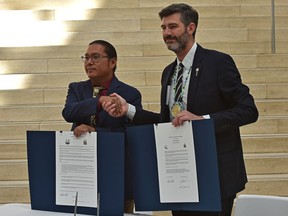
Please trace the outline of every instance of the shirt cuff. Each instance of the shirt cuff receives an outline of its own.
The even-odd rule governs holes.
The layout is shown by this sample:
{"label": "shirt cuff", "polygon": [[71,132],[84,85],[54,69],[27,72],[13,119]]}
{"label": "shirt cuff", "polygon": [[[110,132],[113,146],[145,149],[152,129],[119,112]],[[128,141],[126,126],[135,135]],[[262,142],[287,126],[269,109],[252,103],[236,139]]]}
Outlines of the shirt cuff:
{"label": "shirt cuff", "polygon": [[136,110],[135,106],[134,106],[130,104],[128,104],[128,110],[126,116],[127,117],[131,120],[133,120],[134,116],[135,116]]}
{"label": "shirt cuff", "polygon": [[205,119],[210,119],[210,115],[203,115],[202,117]]}

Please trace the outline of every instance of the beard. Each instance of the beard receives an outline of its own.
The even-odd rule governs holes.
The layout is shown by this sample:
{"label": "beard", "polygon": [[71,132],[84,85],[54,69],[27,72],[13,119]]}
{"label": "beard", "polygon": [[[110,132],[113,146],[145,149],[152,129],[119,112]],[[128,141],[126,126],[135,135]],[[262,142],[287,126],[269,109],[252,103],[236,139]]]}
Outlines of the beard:
{"label": "beard", "polygon": [[[165,37],[164,40],[166,44],[168,49],[175,52],[176,53],[180,52],[185,49],[186,45],[186,43],[189,39],[189,35],[186,30],[183,34],[178,37],[174,36],[172,36],[170,35]],[[166,40],[168,39],[173,39],[177,42],[171,43],[167,43]]]}

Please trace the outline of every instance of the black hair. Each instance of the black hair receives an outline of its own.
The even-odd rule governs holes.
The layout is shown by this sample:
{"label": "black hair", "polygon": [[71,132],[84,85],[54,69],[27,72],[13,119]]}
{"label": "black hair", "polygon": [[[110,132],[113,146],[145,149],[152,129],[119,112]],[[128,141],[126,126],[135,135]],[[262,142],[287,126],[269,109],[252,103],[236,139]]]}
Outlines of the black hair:
{"label": "black hair", "polygon": [[[95,40],[90,43],[89,44],[89,45],[96,44],[102,45],[104,48],[105,53],[106,53],[109,58],[110,59],[114,58],[117,59],[117,53],[115,47],[110,43],[104,40]],[[116,64],[115,67],[113,69],[114,73],[116,70]]]}

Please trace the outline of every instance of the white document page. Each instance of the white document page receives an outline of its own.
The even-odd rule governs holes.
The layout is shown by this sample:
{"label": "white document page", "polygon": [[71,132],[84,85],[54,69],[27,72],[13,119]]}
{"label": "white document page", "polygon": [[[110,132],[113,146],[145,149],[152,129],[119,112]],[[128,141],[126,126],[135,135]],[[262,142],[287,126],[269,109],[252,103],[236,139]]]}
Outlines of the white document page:
{"label": "white document page", "polygon": [[185,122],[183,126],[175,127],[170,123],[159,124],[154,126],[155,138],[156,144],[157,160],[159,181],[160,199],[160,203],[189,202],[199,202],[198,191],[197,174],[195,157],[194,144],[192,129],[192,122]]}
{"label": "white document page", "polygon": [[56,134],[56,205],[64,205],[75,206],[75,200],[76,192],[78,192],[78,199],[77,206],[88,207],[97,207],[97,138],[97,133],[95,132],[88,133],[77,138],[74,136],[72,131],[66,132],[61,132],[57,131]]}

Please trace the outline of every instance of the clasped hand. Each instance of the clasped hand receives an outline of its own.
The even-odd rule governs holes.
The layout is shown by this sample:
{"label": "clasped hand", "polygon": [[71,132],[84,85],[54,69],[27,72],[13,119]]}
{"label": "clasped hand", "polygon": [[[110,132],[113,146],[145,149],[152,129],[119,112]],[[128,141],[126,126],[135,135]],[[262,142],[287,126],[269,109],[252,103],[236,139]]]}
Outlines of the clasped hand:
{"label": "clasped hand", "polygon": [[[121,117],[125,115],[124,110],[125,112],[125,107],[123,108],[122,104],[127,106],[128,108],[128,105],[125,100],[118,95],[117,94],[113,94],[109,96],[102,96],[99,98],[99,102],[103,109],[107,112],[113,117]],[[88,132],[93,132],[97,129],[89,125],[83,124],[81,124],[74,129],[74,135],[77,137],[79,137],[84,134]]]}
{"label": "clasped hand", "polygon": [[110,116],[115,117],[122,117],[127,114],[128,110],[128,105],[125,99],[124,99],[116,93],[114,93],[109,96],[104,96],[100,97],[100,103],[102,107]]}

